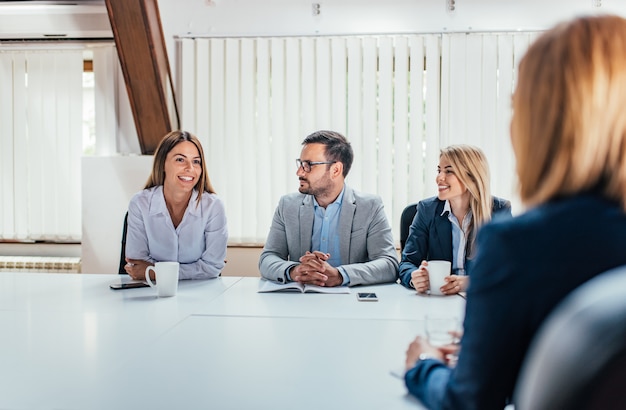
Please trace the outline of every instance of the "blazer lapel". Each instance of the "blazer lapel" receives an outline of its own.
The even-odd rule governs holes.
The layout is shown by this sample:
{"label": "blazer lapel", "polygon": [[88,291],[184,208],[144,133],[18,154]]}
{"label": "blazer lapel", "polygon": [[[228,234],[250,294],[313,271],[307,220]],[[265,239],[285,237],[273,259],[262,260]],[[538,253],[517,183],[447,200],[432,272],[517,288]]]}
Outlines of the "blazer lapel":
{"label": "blazer lapel", "polygon": [[346,185],[345,188],[341,211],[339,224],[340,234],[340,253],[342,265],[350,264],[350,247],[353,222],[356,209],[355,200],[353,190]]}
{"label": "blazer lapel", "polygon": [[436,235],[438,240],[438,244],[443,255],[448,255],[448,257],[452,257],[452,237],[451,224],[448,219],[448,214],[442,215],[444,202],[440,202],[435,211],[434,220],[434,227]]}
{"label": "blazer lapel", "polygon": [[313,200],[311,195],[304,195],[303,199],[300,205],[299,213],[300,239],[300,255],[304,255],[307,251],[311,251],[312,241],[312,233],[314,218]]}

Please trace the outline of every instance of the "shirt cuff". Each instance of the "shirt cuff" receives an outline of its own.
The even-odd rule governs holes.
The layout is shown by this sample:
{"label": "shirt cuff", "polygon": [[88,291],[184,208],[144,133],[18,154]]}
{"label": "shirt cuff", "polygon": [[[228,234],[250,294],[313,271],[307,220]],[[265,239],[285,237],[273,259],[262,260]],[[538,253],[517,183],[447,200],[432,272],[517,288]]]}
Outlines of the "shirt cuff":
{"label": "shirt cuff", "polygon": [[350,282],[350,279],[348,275],[345,271],[343,267],[339,267],[337,268],[343,279],[342,286],[349,286]]}
{"label": "shirt cuff", "polygon": [[291,269],[298,265],[294,265],[296,264],[289,266],[285,271],[285,283],[287,282],[291,282],[292,280],[290,274]]}

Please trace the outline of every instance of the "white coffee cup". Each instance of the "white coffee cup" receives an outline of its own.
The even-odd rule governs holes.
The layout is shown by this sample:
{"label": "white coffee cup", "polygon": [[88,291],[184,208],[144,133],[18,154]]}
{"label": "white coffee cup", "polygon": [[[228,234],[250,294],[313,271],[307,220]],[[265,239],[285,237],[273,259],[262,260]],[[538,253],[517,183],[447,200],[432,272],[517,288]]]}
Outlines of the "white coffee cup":
{"label": "white coffee cup", "polygon": [[428,262],[427,268],[430,285],[430,295],[443,295],[440,289],[445,283],[444,278],[450,275],[451,271],[451,261],[434,260]]}
{"label": "white coffee cup", "polygon": [[[145,273],[145,278],[150,287],[157,289],[157,297],[166,297],[175,296],[177,292],[179,273],[179,262],[156,262],[154,266],[147,266]],[[155,275],[156,283],[152,282],[150,278],[150,270],[154,271]]]}

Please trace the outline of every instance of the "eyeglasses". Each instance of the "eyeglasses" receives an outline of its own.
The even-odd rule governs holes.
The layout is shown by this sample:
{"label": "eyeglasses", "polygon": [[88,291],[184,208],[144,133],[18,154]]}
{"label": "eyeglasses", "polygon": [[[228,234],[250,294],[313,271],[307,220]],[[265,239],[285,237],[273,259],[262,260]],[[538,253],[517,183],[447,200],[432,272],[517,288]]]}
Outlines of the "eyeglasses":
{"label": "eyeglasses", "polygon": [[333,164],[337,162],[338,161],[326,161],[322,162],[318,161],[310,161],[306,160],[296,159],[296,163],[298,168],[302,168],[306,173],[311,172],[311,167],[313,166],[325,164]]}

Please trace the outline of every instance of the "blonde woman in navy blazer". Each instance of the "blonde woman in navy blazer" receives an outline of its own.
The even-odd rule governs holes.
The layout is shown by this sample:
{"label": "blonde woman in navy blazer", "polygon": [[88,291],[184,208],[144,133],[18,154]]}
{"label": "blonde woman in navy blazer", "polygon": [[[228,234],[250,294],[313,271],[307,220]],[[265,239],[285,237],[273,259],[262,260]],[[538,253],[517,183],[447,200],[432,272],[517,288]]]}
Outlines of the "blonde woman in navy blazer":
{"label": "blonde woman in navy blazer", "polygon": [[474,240],[477,229],[492,218],[493,214],[501,212],[511,216],[511,210],[509,201],[491,196],[489,170],[485,155],[479,148],[468,145],[453,145],[441,150],[436,181],[438,188],[438,196],[420,201],[417,206],[417,212],[411,225],[399,268],[401,283],[407,287],[414,288],[421,293],[426,292],[429,288],[427,260],[444,260],[452,262],[452,274],[446,278],[446,283],[440,290],[445,294],[451,294],[466,290],[469,279],[466,275],[467,263],[474,250]]}
{"label": "blonde woman in navy blazer", "polygon": [[516,217],[489,223],[478,232],[476,256],[471,267],[463,334],[457,366],[449,367],[443,351],[432,346],[421,337],[414,339],[407,352],[405,380],[408,390],[429,409],[502,409],[510,402],[520,369],[532,340],[544,320],[564,298],[583,283],[608,270],[626,264],[626,114],[626,18],[605,15],[578,18],[547,31],[532,44],[520,62],[517,87],[513,97],[513,115],[511,125],[511,140],[515,154],[520,196],[528,211]]}

